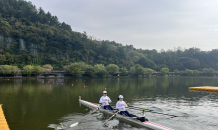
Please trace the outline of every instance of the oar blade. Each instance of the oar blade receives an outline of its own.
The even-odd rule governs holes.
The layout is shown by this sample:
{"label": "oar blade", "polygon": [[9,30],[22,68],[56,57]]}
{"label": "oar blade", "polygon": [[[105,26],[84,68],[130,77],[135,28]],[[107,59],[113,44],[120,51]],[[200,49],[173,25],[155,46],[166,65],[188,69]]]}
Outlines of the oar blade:
{"label": "oar blade", "polygon": [[62,130],[63,128],[58,126],[56,129],[58,130]]}
{"label": "oar blade", "polygon": [[70,125],[70,127],[73,127],[78,125],[80,123],[78,122],[75,123]]}

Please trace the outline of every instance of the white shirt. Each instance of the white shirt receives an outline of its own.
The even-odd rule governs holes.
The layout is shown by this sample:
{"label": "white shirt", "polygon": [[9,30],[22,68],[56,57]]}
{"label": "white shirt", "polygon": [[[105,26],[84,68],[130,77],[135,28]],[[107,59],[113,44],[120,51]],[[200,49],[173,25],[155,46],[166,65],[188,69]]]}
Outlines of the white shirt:
{"label": "white shirt", "polygon": [[[102,96],[99,101],[99,103],[102,103],[102,106],[109,105],[108,101],[109,102],[112,100],[107,96]],[[103,103],[106,102],[108,103]]]}
{"label": "white shirt", "polygon": [[127,104],[123,101],[118,101],[116,104],[116,109],[118,109],[120,111],[125,111],[125,107],[127,107]]}

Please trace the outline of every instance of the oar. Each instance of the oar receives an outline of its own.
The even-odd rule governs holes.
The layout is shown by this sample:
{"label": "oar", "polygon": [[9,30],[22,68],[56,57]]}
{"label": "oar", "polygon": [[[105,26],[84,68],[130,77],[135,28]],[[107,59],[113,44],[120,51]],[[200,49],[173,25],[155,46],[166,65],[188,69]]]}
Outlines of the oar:
{"label": "oar", "polygon": [[95,109],[97,110],[95,110],[80,120],[80,121],[70,125],[69,127],[73,127],[79,124],[79,122],[80,124],[82,120],[85,119],[90,115],[100,109],[98,108],[102,106],[100,104],[100,106]]}
{"label": "oar", "polygon": [[115,117],[118,112],[119,114],[119,111],[118,111],[115,113],[107,120],[99,127],[96,129],[99,130],[99,128],[105,124],[114,117]]}
{"label": "oar", "polygon": [[128,109],[133,109],[143,111],[143,113],[146,112],[156,113],[159,114],[166,115],[174,117],[186,117],[184,116],[179,116],[167,114],[158,112],[153,110],[141,108],[132,106],[127,106],[130,108]]}

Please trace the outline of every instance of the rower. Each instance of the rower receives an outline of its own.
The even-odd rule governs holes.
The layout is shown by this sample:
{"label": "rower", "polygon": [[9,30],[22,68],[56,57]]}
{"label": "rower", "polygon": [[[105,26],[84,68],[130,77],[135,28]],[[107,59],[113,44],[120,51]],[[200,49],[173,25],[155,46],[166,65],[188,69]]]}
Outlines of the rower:
{"label": "rower", "polygon": [[107,91],[103,91],[103,96],[100,98],[99,103],[102,103],[102,107],[105,109],[109,110],[113,110],[113,108],[108,104],[112,102],[111,100],[107,95]]}
{"label": "rower", "polygon": [[121,95],[119,95],[118,102],[116,104],[116,109],[118,109],[120,111],[119,114],[130,117],[132,117],[131,113],[130,115],[129,112],[124,109],[127,108],[127,105],[123,100],[124,97]]}

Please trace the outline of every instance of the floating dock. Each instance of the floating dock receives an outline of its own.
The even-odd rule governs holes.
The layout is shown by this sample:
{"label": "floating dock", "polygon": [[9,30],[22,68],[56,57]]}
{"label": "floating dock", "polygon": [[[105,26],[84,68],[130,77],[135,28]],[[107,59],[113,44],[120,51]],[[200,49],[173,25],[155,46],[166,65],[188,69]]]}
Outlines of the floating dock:
{"label": "floating dock", "polygon": [[5,118],[4,113],[2,109],[2,105],[0,103],[0,130],[10,130]]}
{"label": "floating dock", "polygon": [[218,92],[218,87],[207,86],[204,86],[200,87],[189,87],[189,90],[192,91],[205,92]]}

